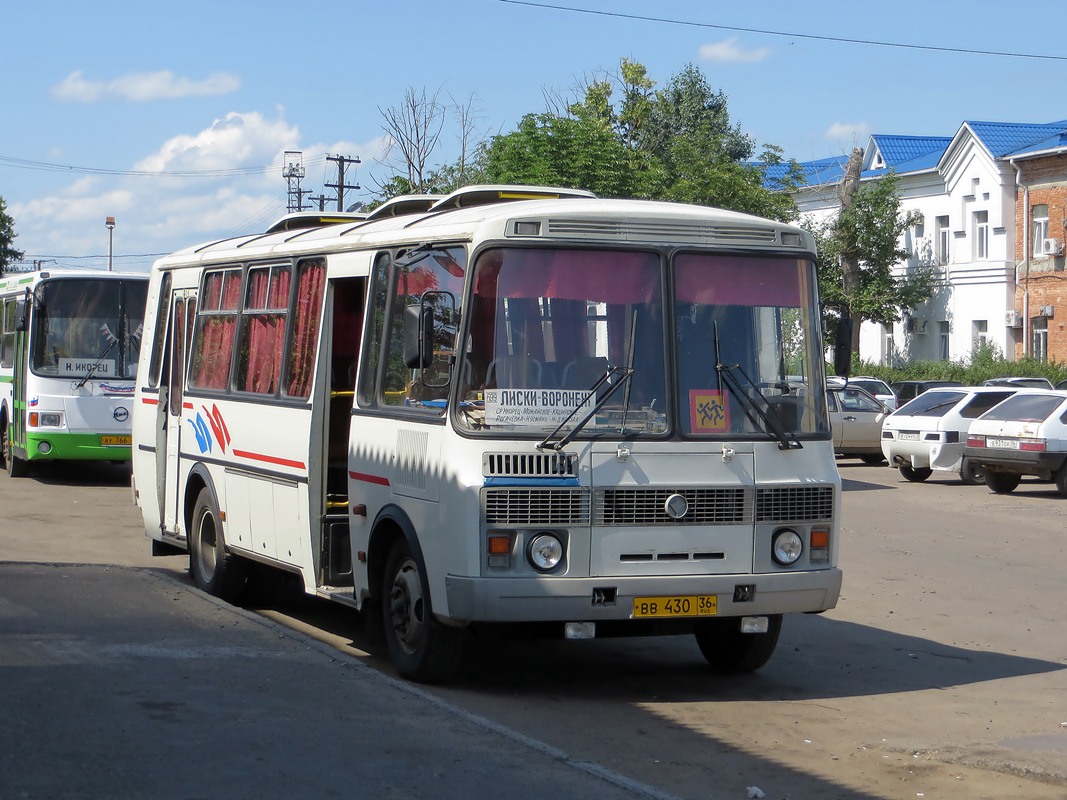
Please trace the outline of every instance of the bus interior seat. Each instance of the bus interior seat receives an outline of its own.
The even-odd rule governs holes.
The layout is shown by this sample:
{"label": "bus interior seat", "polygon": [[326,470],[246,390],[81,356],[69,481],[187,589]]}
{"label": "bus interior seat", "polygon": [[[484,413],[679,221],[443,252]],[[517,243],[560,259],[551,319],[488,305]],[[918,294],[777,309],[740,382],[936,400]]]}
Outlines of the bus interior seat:
{"label": "bus interior seat", "polygon": [[561,386],[570,389],[589,389],[608,372],[608,360],[602,356],[582,356],[569,361],[565,366],[563,372]]}
{"label": "bus interior seat", "polygon": [[487,372],[486,385],[498,388],[538,388],[542,386],[543,367],[540,361],[528,356],[521,355],[517,356],[502,356],[492,361],[489,365]]}

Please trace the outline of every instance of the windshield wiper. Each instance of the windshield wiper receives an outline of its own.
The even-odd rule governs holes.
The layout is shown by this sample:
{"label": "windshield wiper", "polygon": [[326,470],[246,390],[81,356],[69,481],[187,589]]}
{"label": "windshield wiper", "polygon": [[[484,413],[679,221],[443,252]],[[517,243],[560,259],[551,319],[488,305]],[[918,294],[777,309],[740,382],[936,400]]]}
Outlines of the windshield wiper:
{"label": "windshield wiper", "polygon": [[101,364],[104,359],[111,351],[117,342],[117,338],[109,341],[108,345],[96,360],[91,366],[84,377],[75,385],[74,389],[81,389],[94,374]]}
{"label": "windshield wiper", "polygon": [[[723,364],[720,357],[718,330],[718,323],[715,321],[713,335],[716,369],[721,384],[725,383],[740,403],[746,414],[753,423],[778,440],[780,449],[802,449],[803,446],[793,431],[785,429],[768,411],[771,407],[770,403],[759,387],[744,371],[739,364]],[[754,401],[738,378],[732,373],[736,372],[756,391],[766,408],[761,407]]]}
{"label": "windshield wiper", "polygon": [[[633,376],[633,369],[614,366],[610,366],[608,370],[598,379],[572,411],[556,428],[537,445],[538,449],[552,449],[557,451],[561,450],[572,441],[575,437],[606,404],[609,400],[624,384],[628,385]],[[589,412],[564,436],[557,443],[551,441],[598,391],[607,381],[616,376],[620,377],[608,389]]]}

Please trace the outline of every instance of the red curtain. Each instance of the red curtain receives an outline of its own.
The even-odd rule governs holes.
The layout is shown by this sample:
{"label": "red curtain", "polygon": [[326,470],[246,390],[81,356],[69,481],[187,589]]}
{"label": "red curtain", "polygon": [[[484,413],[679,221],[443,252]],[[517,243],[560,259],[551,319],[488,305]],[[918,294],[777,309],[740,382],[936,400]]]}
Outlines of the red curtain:
{"label": "red curtain", "polygon": [[238,377],[240,389],[261,394],[276,394],[279,384],[290,283],[290,272],[288,268],[273,267],[249,271],[246,298],[245,326],[240,373]]}
{"label": "red curtain", "polygon": [[317,349],[318,336],[325,282],[325,262],[320,260],[302,262],[299,267],[298,280],[296,290],[296,301],[285,391],[287,395],[294,397],[309,397]]}
{"label": "red curtain", "polygon": [[205,279],[197,331],[193,345],[189,383],[191,387],[224,390],[228,388],[236,329],[236,312],[239,303],[241,286],[241,270],[228,270],[209,273]]}

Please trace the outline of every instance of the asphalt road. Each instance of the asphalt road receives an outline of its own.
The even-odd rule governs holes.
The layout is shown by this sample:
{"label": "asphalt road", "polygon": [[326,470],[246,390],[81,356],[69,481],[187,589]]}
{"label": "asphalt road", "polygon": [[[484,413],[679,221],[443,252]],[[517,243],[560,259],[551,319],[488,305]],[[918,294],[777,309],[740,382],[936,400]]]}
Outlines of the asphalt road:
{"label": "asphalt road", "polygon": [[378,645],[368,642],[353,611],[308,599],[285,597],[264,608],[237,610],[191,589],[182,557],[151,559],[123,471],[48,470],[26,480],[0,480],[0,707],[10,724],[0,725],[0,797],[186,797],[356,794],[369,797],[617,797],[745,798],[755,786],[769,798],[1067,798],[1067,645],[1062,554],[1067,505],[1048,484],[1029,482],[1005,497],[947,478],[909,485],[893,469],[840,461],[846,492],[842,557],[846,585],[838,608],[824,615],[788,619],[775,658],[758,674],[732,679],[712,677],[689,638],[536,643],[480,639],[471,645],[458,683],[429,691],[396,680]]}

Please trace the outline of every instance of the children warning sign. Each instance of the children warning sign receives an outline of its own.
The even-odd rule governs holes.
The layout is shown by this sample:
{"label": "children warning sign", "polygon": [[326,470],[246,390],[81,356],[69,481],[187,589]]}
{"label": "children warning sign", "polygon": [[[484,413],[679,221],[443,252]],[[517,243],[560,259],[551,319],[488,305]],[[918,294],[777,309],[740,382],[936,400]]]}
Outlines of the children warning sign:
{"label": "children warning sign", "polygon": [[712,433],[730,430],[729,415],[729,408],[722,391],[714,390],[690,390],[689,396],[690,404],[690,418],[693,433]]}
{"label": "children warning sign", "polygon": [[574,419],[579,420],[593,409],[593,399],[587,391],[576,390],[528,389],[487,389],[484,393],[485,423],[491,425],[557,426],[579,408]]}

